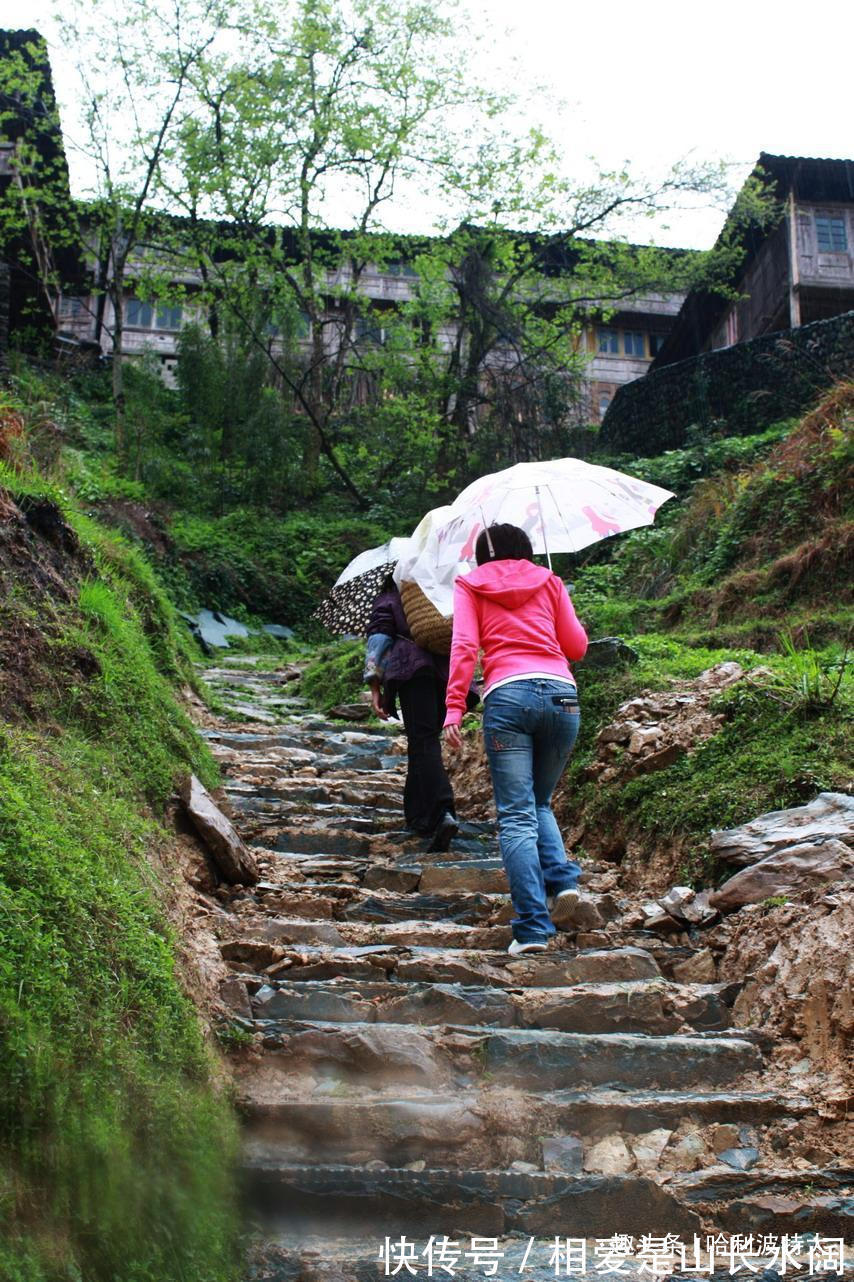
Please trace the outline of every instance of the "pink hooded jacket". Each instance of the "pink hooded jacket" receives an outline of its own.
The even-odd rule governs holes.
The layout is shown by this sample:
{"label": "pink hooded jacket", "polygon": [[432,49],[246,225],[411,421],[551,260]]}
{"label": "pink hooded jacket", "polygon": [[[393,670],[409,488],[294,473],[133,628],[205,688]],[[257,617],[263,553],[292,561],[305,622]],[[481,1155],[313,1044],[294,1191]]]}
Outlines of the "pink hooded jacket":
{"label": "pink hooded jacket", "polygon": [[527,560],[489,561],[467,576],[461,577],[455,583],[453,631],[446,705],[445,726],[459,724],[465,710],[465,699],[480,649],[482,648],[485,688],[510,677],[539,672],[572,679],[567,660],[582,659],[587,649],[587,634],[578,620],[565,587],[556,574]]}

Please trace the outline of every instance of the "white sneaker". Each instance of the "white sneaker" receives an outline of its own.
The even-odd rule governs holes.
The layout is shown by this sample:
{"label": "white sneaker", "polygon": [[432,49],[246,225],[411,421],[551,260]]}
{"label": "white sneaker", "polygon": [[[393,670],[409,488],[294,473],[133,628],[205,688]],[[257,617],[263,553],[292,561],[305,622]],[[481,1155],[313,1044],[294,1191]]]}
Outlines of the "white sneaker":
{"label": "white sneaker", "polygon": [[529,942],[519,941],[514,939],[510,944],[508,948],[508,952],[511,956],[515,956],[530,952],[545,952],[548,946],[546,942],[528,941]]}

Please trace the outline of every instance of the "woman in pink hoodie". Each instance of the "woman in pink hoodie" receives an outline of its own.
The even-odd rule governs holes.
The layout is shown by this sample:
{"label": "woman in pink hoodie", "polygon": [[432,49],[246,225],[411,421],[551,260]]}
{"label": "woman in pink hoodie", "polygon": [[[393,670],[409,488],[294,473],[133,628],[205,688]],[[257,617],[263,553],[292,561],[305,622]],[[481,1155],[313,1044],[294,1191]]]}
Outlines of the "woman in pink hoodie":
{"label": "woman in pink hoodie", "polygon": [[475,552],[478,568],[455,585],[453,635],[446,701],[445,738],[450,748],[458,748],[466,695],[479,652],[483,652],[484,696],[483,729],[498,818],[499,843],[515,913],[510,954],[544,950],[556,927],[569,920],[577,902],[578,864],[568,859],[550,802],[576,739],[580,718],[576,687],[567,661],[582,659],[587,649],[587,635],[577,618],[563,582],[549,570],[534,564],[531,542],[524,530],[512,525],[492,525],[478,537]]}

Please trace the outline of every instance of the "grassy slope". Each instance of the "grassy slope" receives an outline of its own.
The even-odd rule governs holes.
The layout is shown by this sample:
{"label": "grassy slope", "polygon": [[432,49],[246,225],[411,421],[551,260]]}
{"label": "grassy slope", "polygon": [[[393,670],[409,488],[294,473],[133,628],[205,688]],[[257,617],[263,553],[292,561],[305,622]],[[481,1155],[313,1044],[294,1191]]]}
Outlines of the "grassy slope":
{"label": "grassy slope", "polygon": [[214,766],[175,699],[173,686],[190,675],[186,640],[142,555],[80,514],[68,499],[40,477],[0,470],[0,510],[11,496],[34,521],[0,524],[0,839],[0,1277],[28,1282],[85,1278],[87,1282],[213,1281],[234,1276],[235,1204],[229,1158],[236,1141],[231,1109],[214,1087],[215,1069],[194,1009],[182,988],[162,902],[170,887],[157,884],[148,854],[166,843],[156,819],[177,775],[191,768],[211,782]]}
{"label": "grassy slope", "polygon": [[[845,558],[852,530],[851,491],[853,385],[842,385],[804,419],[741,442],[722,440],[635,463],[634,470],[675,489],[679,497],[655,529],[639,531],[617,544],[610,560],[575,570],[574,600],[592,635],[619,632],[640,652],[640,663],[614,672],[579,672],[587,718],[567,777],[568,811],[585,816],[589,829],[613,834],[615,851],[630,837],[651,851],[660,840],[676,839],[685,852],[685,876],[706,877],[718,871],[708,865],[706,840],[711,829],[739,823],[765,810],[804,803],[823,789],[850,788],[852,766],[847,731],[852,709],[852,678],[847,666],[833,698],[851,634],[851,593]],[[592,754],[596,734],[621,702],[644,689],[666,689],[671,681],[691,678],[710,665],[727,659],[770,669],[772,675],[720,697],[719,708],[727,716],[722,730],[699,749],[665,769],[614,787],[584,781],[584,769]]]}
{"label": "grassy slope", "polygon": [[202,494],[192,460],[185,456],[187,428],[176,399],[158,381],[133,368],[128,372],[128,415],[142,420],[165,441],[136,481],[117,470],[109,382],[103,374],[80,375],[72,379],[37,370],[18,359],[13,384],[16,399],[24,408],[38,457],[50,459],[52,470],[83,508],[136,543],[141,543],[174,601],[183,609],[211,608],[293,626],[304,623],[340,569],[354,554],[402,530],[388,530],[381,519],[350,512],[337,496],[294,511],[271,512],[243,506],[212,515],[215,496]]}
{"label": "grassy slope", "polygon": [[[854,388],[842,385],[802,421],[783,424],[753,438],[716,438],[653,458],[615,461],[617,465],[675,490],[678,497],[664,508],[656,525],[594,549],[558,567],[573,583],[574,602],[592,637],[620,634],[640,653],[639,663],[601,671],[578,668],[584,711],[580,739],[563,786],[562,817],[569,826],[584,818],[594,847],[618,855],[630,839],[651,853],[662,842],[676,841],[684,853],[684,877],[704,880],[718,873],[706,859],[709,830],[742,822],[762,811],[805,802],[824,789],[849,788],[852,766],[846,725],[852,711],[852,683],[847,670],[837,695],[830,703],[851,625],[850,585],[845,558],[851,535],[851,428]],[[726,721],[718,735],[668,768],[621,785],[604,785],[584,779],[599,729],[611,719],[619,704],[645,689],[666,690],[675,681],[691,679],[715,663],[735,659],[746,668],[771,668],[771,677],[720,697]],[[324,706],[352,698],[360,686],[360,646],[343,642],[325,647],[305,673],[302,692]]]}

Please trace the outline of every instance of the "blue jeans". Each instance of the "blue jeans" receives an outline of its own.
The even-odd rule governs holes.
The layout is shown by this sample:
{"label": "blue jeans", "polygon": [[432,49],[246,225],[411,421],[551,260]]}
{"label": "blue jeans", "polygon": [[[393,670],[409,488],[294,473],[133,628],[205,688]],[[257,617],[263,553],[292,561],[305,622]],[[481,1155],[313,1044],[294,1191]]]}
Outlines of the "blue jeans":
{"label": "blue jeans", "polygon": [[[580,715],[571,685],[539,677],[511,682],[490,693],[485,701],[483,723],[485,746],[493,785],[499,829],[499,845],[516,915],[512,922],[513,937],[521,942],[543,941],[556,932],[547,910],[546,897],[577,885],[581,867],[567,858],[560,831],[551,809],[551,798],[577,737]],[[555,697],[572,698],[572,704],[552,702]]]}

